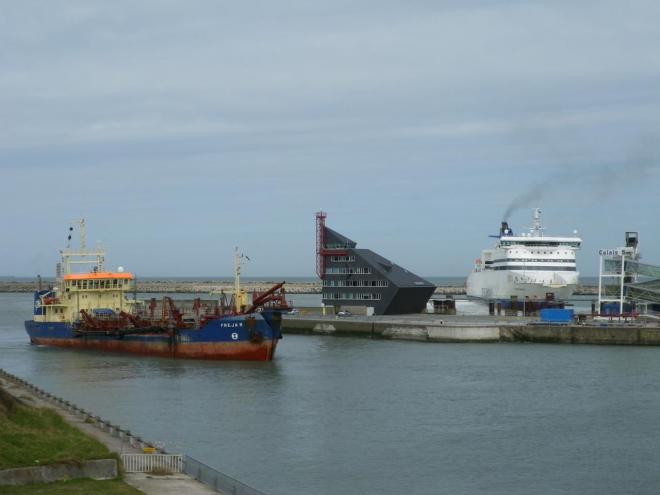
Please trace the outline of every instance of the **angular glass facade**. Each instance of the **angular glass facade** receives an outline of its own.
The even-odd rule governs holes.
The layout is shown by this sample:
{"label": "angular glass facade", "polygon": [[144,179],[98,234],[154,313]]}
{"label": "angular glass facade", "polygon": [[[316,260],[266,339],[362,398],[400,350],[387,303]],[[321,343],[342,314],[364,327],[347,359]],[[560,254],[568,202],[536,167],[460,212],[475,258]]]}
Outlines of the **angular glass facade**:
{"label": "angular glass facade", "polygon": [[356,242],[323,225],[324,242],[321,253],[324,265],[323,282],[323,304],[338,308],[348,306],[374,307],[374,314],[396,314],[419,313],[425,309],[427,302],[435,290],[435,285],[368,249],[358,249]]}

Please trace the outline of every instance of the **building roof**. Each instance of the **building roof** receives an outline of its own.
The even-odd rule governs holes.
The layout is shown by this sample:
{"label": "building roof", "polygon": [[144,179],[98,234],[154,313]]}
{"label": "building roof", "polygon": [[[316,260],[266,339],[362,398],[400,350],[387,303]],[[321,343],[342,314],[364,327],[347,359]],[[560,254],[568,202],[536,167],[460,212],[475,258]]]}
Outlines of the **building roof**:
{"label": "building roof", "polygon": [[337,232],[331,228],[325,227],[325,245],[333,245],[337,244],[341,245],[345,245],[350,248],[355,248],[356,242]]}
{"label": "building roof", "polygon": [[427,287],[431,286],[435,287],[435,285],[378,254],[368,249],[354,249],[355,253],[359,255],[368,263],[376,269],[380,271],[394,284],[399,287]]}

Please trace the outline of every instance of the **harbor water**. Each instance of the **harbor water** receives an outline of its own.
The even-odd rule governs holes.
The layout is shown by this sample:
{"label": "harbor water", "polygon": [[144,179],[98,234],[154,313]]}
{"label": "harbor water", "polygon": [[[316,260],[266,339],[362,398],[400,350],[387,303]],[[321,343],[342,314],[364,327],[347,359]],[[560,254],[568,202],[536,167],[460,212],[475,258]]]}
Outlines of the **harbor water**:
{"label": "harbor water", "polygon": [[319,494],[548,494],[657,493],[660,486],[660,347],[515,344],[438,344],[314,336],[285,336],[273,362],[205,362],[161,359],[30,346],[22,324],[32,311],[32,294],[0,294],[0,366],[149,440],[163,442],[169,451],[182,451],[270,495]]}

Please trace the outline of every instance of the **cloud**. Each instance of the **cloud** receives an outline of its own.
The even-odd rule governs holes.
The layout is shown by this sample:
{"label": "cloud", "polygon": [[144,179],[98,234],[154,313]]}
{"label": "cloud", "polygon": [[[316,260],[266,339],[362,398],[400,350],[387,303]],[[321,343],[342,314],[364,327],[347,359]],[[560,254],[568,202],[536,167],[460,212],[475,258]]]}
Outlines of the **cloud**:
{"label": "cloud", "polygon": [[[452,211],[451,224],[465,236],[489,228],[494,219],[482,219],[483,211],[502,212],[513,195],[549,177],[562,176],[597,195],[599,173],[584,181],[564,170],[617,168],[644,141],[660,133],[659,3],[651,2],[530,2],[490,1],[336,2],[316,4],[300,0],[285,3],[200,1],[184,6],[179,2],[19,2],[1,8],[0,27],[0,138],[1,206],[7,207],[27,197],[47,200],[60,219],[87,213],[107,220],[110,229],[160,236],[158,222],[132,218],[130,211],[153,212],[155,218],[177,218],[195,238],[223,224],[242,230],[234,209],[245,219],[245,246],[253,254],[261,244],[259,232],[282,221],[292,233],[273,248],[291,273],[307,273],[314,269],[291,261],[309,256],[307,216],[321,206],[351,218],[346,226],[357,238],[365,225],[397,225],[396,231],[413,237],[421,225],[433,226],[443,211]],[[464,253],[451,253],[441,232],[434,232],[408,256],[418,272],[432,274],[462,266]],[[19,238],[37,247],[43,234],[27,227],[38,221],[39,201],[31,201],[7,220]],[[235,244],[229,231],[212,236],[217,249]],[[31,272],[28,258],[1,269]],[[111,199],[93,189],[115,185]],[[21,250],[9,240],[4,260]],[[636,174],[657,179],[656,170],[637,169]],[[189,259],[213,256],[210,249]],[[467,262],[481,246],[472,244]],[[145,257],[139,263],[157,263]]]}

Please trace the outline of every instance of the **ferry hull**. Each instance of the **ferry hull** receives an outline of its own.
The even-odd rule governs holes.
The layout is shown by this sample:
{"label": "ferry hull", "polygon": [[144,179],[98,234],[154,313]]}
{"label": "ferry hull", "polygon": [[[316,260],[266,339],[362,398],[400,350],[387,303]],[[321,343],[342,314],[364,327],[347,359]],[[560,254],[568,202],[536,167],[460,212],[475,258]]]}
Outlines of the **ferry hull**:
{"label": "ferry hull", "polygon": [[515,271],[482,271],[470,273],[466,283],[466,293],[469,297],[490,300],[507,300],[515,296],[519,301],[528,298],[533,300],[544,301],[548,294],[552,294],[555,301],[563,301],[569,299],[575,291],[577,286],[579,273],[575,272],[569,275],[564,274],[565,279],[562,284],[553,284],[554,272],[536,272],[533,276]]}
{"label": "ferry hull", "polygon": [[32,344],[78,349],[86,349],[105,352],[117,352],[148,356],[182,359],[268,361],[273,359],[280,334],[278,329],[273,329],[263,317],[258,320],[256,328],[260,338],[251,340],[251,335],[243,320],[232,318],[229,322],[223,319],[209,323],[206,327],[199,330],[180,330],[173,336],[161,334],[146,334],[117,336],[112,334],[104,335],[77,335],[71,325],[64,323],[25,321],[25,327]]}

